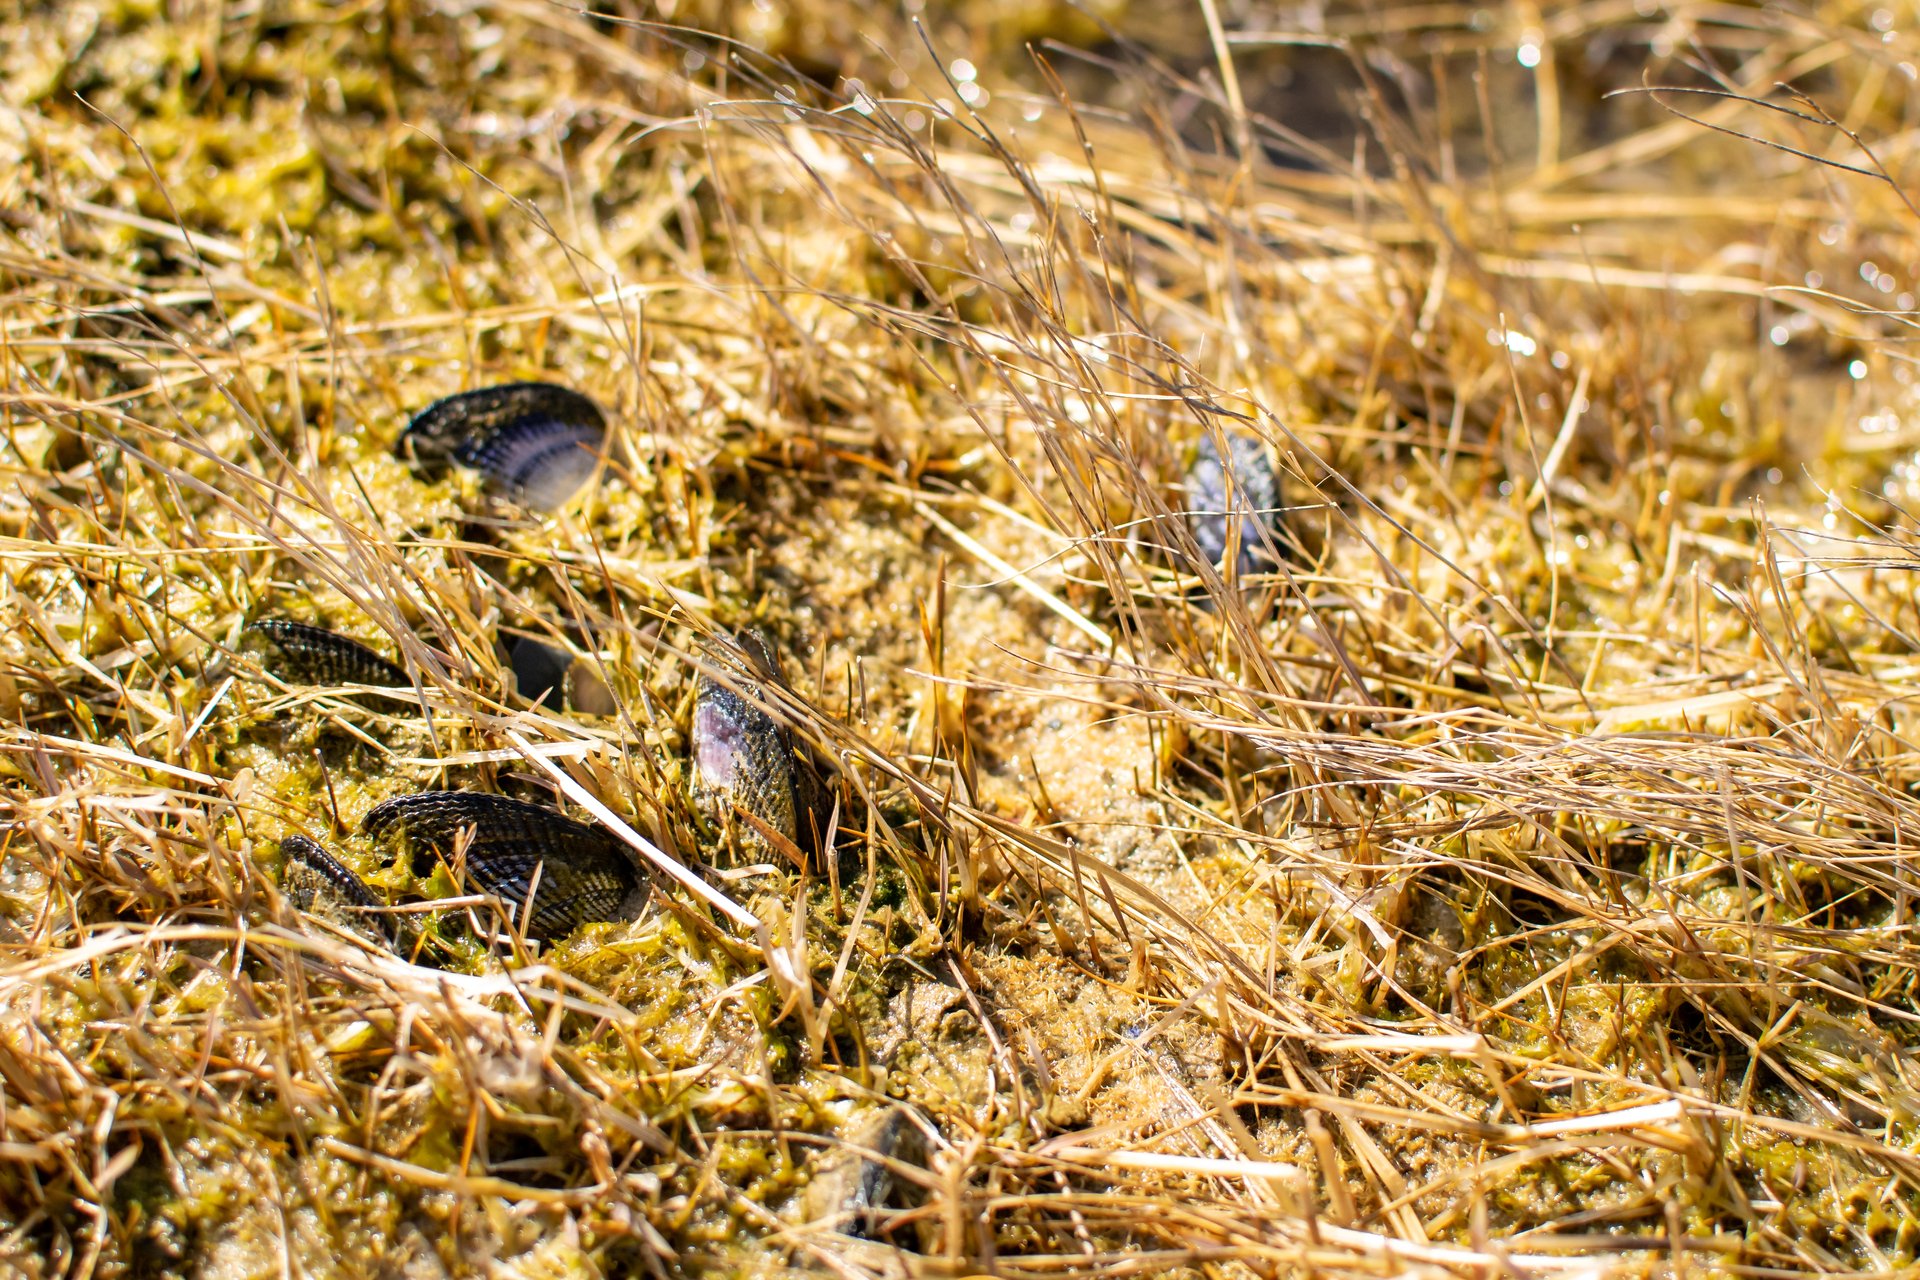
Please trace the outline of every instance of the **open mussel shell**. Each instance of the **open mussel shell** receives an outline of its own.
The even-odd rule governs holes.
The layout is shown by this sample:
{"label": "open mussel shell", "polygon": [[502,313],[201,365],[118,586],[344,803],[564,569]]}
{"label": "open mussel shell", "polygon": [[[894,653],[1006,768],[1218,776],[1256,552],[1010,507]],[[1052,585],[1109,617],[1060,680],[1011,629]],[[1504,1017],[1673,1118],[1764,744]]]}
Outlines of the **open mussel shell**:
{"label": "open mussel shell", "polygon": [[283,859],[282,888],[296,908],[333,919],[372,941],[390,948],[397,946],[398,935],[389,919],[375,912],[385,906],[362,879],[315,840],[299,834],[284,837],[279,846]]}
{"label": "open mussel shell", "polygon": [[398,443],[397,451],[431,470],[452,462],[479,472],[489,488],[529,508],[552,512],[565,504],[594,474],[606,444],[607,423],[599,407],[589,398],[563,386],[523,381],[445,396],[414,416]]}
{"label": "open mussel shell", "polygon": [[[547,806],[479,792],[426,792],[392,798],[375,806],[363,819],[363,829],[374,838],[401,836],[409,843],[417,873],[426,870],[435,856],[452,861],[463,846],[469,883],[500,898],[509,908],[516,924],[525,918],[530,935],[551,939],[563,936],[586,922],[635,919],[644,900],[645,878],[618,840],[602,828],[578,822]],[[526,911],[530,891],[534,907]]]}
{"label": "open mussel shell", "polygon": [[518,695],[530,702],[552,709],[568,709],[585,715],[602,716],[616,714],[618,707],[612,692],[592,662],[577,657],[567,649],[528,637],[510,637],[505,644]]}
{"label": "open mussel shell", "polygon": [[412,687],[412,682],[404,670],[359,642],[320,627],[281,618],[262,618],[248,625],[242,633],[242,645],[260,655],[264,669],[287,683],[332,686],[352,684],[385,687]]}

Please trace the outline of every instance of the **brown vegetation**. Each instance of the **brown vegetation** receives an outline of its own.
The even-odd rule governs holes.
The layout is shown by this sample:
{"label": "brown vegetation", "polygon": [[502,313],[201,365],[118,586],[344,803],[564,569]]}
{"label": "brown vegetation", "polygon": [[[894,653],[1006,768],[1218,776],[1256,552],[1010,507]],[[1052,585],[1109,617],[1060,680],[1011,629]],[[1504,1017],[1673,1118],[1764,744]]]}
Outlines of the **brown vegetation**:
{"label": "brown vegetation", "polygon": [[[595,18],[533,0],[141,4],[14,5],[0,34],[0,808],[0,1260],[27,1274],[617,1274],[814,1269],[845,1275],[1670,1271],[1888,1273],[1920,1255],[1914,834],[1920,404],[1902,342],[1920,289],[1911,185],[1920,13],[1643,3],[1243,10],[948,4],[907,22],[845,3],[617,5]],[[566,806],[670,864],[644,914],[539,947],[445,865],[418,876],[357,833],[380,799],[427,788],[498,790]],[[702,641],[753,624],[772,635],[793,689],[764,691],[835,776],[834,852],[820,860],[717,832],[689,794],[685,741]],[[589,393],[618,424],[603,476],[550,519],[410,468],[391,449],[410,412],[454,390],[528,377]],[[1254,436],[1279,463],[1295,551],[1269,573],[1198,564],[1182,480],[1203,434]],[[264,674],[241,629],[264,615],[326,624],[403,665],[411,691],[292,687]],[[278,840],[318,838],[421,926],[407,956],[283,896]],[[526,706],[499,657],[511,635],[567,643],[612,691],[618,715]],[[866,1223],[854,1187],[881,1161],[893,1179]]]}

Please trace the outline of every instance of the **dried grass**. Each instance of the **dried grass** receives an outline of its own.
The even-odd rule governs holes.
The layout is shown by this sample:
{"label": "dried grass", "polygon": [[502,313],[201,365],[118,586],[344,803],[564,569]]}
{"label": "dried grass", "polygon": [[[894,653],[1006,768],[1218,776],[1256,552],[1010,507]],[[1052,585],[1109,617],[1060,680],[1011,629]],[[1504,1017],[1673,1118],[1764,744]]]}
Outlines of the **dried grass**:
{"label": "dried grass", "polygon": [[[1915,455],[1910,167],[1915,12],[1679,5],[1337,10],[1289,29],[1224,7],[1122,15],[1107,43],[1084,13],[942,11],[860,43],[852,6],[577,14],[533,0],[369,6],[190,6],[170,26],[133,7],[25,7],[0,32],[12,80],[0,121],[0,398],[6,432],[0,589],[0,1257],[25,1274],[604,1274],[821,1269],[837,1274],[1894,1273],[1919,1253],[1914,904]],[[425,786],[504,786],[589,812],[664,870],[648,915],[541,950],[443,872],[418,885],[351,833],[380,797]],[[780,636],[795,689],[764,694],[840,772],[836,857],[819,866],[730,867],[686,795],[682,741],[700,636],[758,620]],[[442,393],[520,375],[568,380],[622,422],[594,497],[547,522],[412,477],[387,451],[406,413]],[[1313,555],[1247,580],[1195,564],[1179,481],[1201,433],[1252,432],[1282,457]],[[277,891],[276,838],[323,837],[429,922],[431,968],[291,908]],[[326,622],[395,654],[413,693],[287,688],[236,651],[243,622],[276,611]],[[844,1237],[800,1206],[885,1099],[903,1102],[913,1138],[884,1156],[899,1186],[872,1241]],[[606,721],[524,709],[495,653],[502,628],[572,640],[624,707]]]}

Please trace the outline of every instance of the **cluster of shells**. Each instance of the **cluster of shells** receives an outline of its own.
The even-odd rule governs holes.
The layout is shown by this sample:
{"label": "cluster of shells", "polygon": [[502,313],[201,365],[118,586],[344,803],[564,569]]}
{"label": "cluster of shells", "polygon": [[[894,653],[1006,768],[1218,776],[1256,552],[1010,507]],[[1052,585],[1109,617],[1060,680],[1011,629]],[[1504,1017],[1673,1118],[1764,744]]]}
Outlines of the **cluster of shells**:
{"label": "cluster of shells", "polygon": [[[404,846],[418,875],[457,856],[470,886],[496,898],[530,938],[558,939],[585,923],[637,919],[649,891],[647,871],[613,834],[544,805],[477,791],[430,791],[393,797],[366,814],[362,829],[377,841]],[[810,850],[817,824],[807,820],[823,792],[810,761],[795,750],[791,734],[756,701],[753,690],[781,679],[779,661],[763,636],[750,632],[711,643],[695,691],[692,775],[695,800],[753,847],[775,841]],[[398,452],[429,473],[455,464],[477,473],[491,493],[537,513],[564,506],[596,472],[607,441],[607,418],[592,400],[570,389],[543,383],[514,383],[448,396],[416,414],[399,440]],[[413,682],[400,666],[352,638],[290,619],[264,616],[245,629],[249,643],[275,678],[294,684],[409,689]],[[372,888],[314,838],[295,834],[282,841],[286,888],[295,905],[343,919],[368,938],[404,951],[410,939]],[[611,693],[590,668],[564,649],[523,637],[507,647],[518,693],[532,702],[598,715],[613,711]]]}
{"label": "cluster of shells", "polygon": [[[478,791],[431,791],[389,798],[364,816],[364,831],[377,840],[403,842],[419,875],[458,854],[470,885],[497,898],[529,937],[557,940],[583,924],[636,919],[649,891],[647,870],[613,834],[542,805]],[[697,803],[753,847],[788,846],[807,856],[816,851],[828,796],[817,766],[753,692],[782,679],[780,661],[765,636],[749,631],[711,643],[696,687],[691,738],[693,794]],[[565,387],[526,381],[460,393],[435,402],[412,418],[396,450],[429,473],[455,464],[477,473],[489,491],[534,512],[552,512],[565,505],[595,474],[608,438],[607,418],[590,398]],[[1263,445],[1249,437],[1199,440],[1187,477],[1187,526],[1201,559],[1239,577],[1277,564],[1285,541],[1278,482]],[[408,688],[412,683],[404,669],[353,639],[287,618],[256,619],[247,630],[274,676],[292,683]],[[298,907],[346,914],[364,934],[397,948],[407,941],[369,885],[312,838],[295,834],[282,843],[287,889]],[[612,711],[610,693],[594,673],[565,650],[525,637],[508,646],[516,687],[528,700],[593,713]]]}
{"label": "cluster of shells", "polygon": [[[558,941],[587,923],[637,920],[652,890],[650,870],[614,832],[537,803],[485,791],[434,791],[391,796],[365,813],[361,827],[376,843],[408,858],[417,880],[444,862],[471,889],[492,897],[525,937]],[[743,851],[822,857],[836,796],[824,767],[763,704],[767,685],[784,685],[779,658],[764,635],[752,630],[715,637],[706,647],[695,689],[690,741],[692,799]],[[429,473],[456,465],[474,472],[493,495],[539,514],[559,510],[597,474],[608,441],[607,418],[590,399],[565,387],[516,382],[462,393],[435,402],[412,419],[396,446],[399,455]],[[1185,479],[1185,550],[1168,552],[1192,569],[1205,562],[1231,582],[1274,568],[1294,544],[1281,512],[1279,485],[1264,446],[1249,437],[1198,440]],[[329,917],[375,945],[428,964],[434,958],[394,907],[318,840],[294,833],[281,840],[284,891],[297,908]],[[292,684],[410,691],[413,681],[404,668],[352,638],[287,618],[262,616],[246,626],[247,645],[277,679]],[[908,1157],[910,1130],[899,1108],[885,1108],[851,1136],[850,1150],[872,1154],[827,1161],[809,1184],[808,1215],[830,1221],[844,1234],[861,1235],[890,1192],[889,1161]],[[537,705],[599,715],[616,711],[612,694],[591,665],[548,643],[521,637],[505,644],[518,695]]]}

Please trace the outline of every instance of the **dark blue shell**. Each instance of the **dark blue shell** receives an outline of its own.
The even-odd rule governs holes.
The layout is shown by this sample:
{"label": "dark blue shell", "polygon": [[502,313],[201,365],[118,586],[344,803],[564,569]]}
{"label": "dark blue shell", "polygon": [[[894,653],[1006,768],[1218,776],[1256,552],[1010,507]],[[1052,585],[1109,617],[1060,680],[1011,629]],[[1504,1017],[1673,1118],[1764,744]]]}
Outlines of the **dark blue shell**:
{"label": "dark blue shell", "polygon": [[243,640],[250,642],[256,639],[261,643],[248,646],[266,649],[264,667],[277,677],[291,683],[331,686],[354,684],[384,687],[408,687],[412,683],[405,671],[357,641],[319,627],[282,618],[268,617],[256,620],[243,629]]}
{"label": "dark blue shell", "polygon": [[1228,434],[1228,457],[1224,462],[1212,434],[1201,436],[1195,461],[1188,473],[1189,522],[1192,535],[1205,560],[1219,566],[1227,555],[1230,537],[1237,533],[1237,563],[1240,574],[1252,573],[1276,563],[1271,547],[1285,546],[1279,483],[1264,446],[1251,436]]}
{"label": "dark blue shell", "polygon": [[571,653],[556,646],[527,637],[516,637],[508,641],[510,664],[515,681],[516,693],[530,702],[543,704],[548,710],[559,710],[565,702],[565,690],[568,671],[574,661]]}
{"label": "dark blue shell", "polygon": [[434,856],[451,857],[467,831],[466,867],[470,883],[500,897],[519,921],[531,889],[536,894],[528,925],[533,936],[559,938],[585,922],[631,919],[638,915],[646,879],[617,839],[603,828],[582,823],[544,806],[492,794],[468,792],[425,792],[388,798],[367,812],[362,829],[377,840],[403,834],[409,844],[416,875],[431,867]]}
{"label": "dark blue shell", "polygon": [[484,388],[444,397],[416,414],[402,436],[397,449],[430,468],[452,461],[480,472],[491,488],[534,510],[551,511],[561,507],[594,474],[607,437],[607,423],[599,407],[587,396],[557,385],[527,382]]}
{"label": "dark blue shell", "polygon": [[[784,683],[776,655],[765,636],[749,628],[730,643],[717,641],[707,646],[705,657],[726,676],[703,669],[697,679],[691,730],[694,793],[723,824],[737,806],[769,825],[788,841],[806,848],[814,825],[809,818],[813,796],[807,784],[812,776],[800,767],[788,729],[742,691],[767,682]],[[741,845],[764,856],[770,854],[765,837],[750,828],[740,832]]]}
{"label": "dark blue shell", "polygon": [[397,934],[388,920],[372,912],[384,905],[364,881],[317,842],[303,835],[295,834],[283,838],[279,847],[284,860],[283,886],[296,906],[304,910],[314,910],[331,902],[345,907],[363,909],[350,918],[353,925],[391,946],[397,943]]}
{"label": "dark blue shell", "polygon": [[517,694],[528,701],[542,706],[549,711],[564,710],[594,716],[618,714],[620,704],[593,662],[575,657],[571,651],[531,637],[511,637],[504,641]]}

